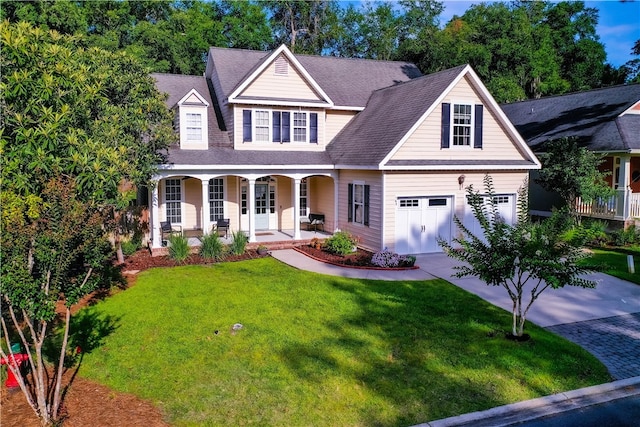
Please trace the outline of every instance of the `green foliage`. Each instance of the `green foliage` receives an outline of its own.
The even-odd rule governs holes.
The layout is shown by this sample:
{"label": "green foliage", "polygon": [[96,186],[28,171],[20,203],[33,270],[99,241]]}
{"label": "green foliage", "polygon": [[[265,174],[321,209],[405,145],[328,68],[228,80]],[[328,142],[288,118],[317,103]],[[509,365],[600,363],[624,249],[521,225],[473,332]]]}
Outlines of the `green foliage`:
{"label": "green foliage", "polygon": [[611,241],[615,246],[626,246],[635,244],[640,241],[640,237],[634,225],[617,230],[613,231],[610,235]]}
{"label": "green foliage", "polygon": [[467,229],[457,216],[453,219],[464,236],[454,239],[452,244],[440,238],[439,243],[449,256],[464,262],[457,269],[456,277],[475,276],[484,281],[487,285],[504,287],[513,302],[512,319],[512,334],[522,336],[527,313],[540,294],[548,288],[554,289],[566,286],[595,287],[595,282],[580,277],[590,269],[579,263],[587,255],[579,248],[565,242],[562,237],[566,222],[564,216],[556,214],[555,218],[536,223],[530,221],[526,207],[528,198],[526,182],[519,193],[518,200],[519,211],[517,224],[512,226],[503,222],[500,218],[492,178],[487,175],[484,179],[486,199],[473,190],[473,186],[468,187],[467,192],[474,214],[482,229],[484,235],[476,236]]}
{"label": "green foliage", "polygon": [[169,243],[168,254],[169,252],[169,257],[179,263],[183,263],[189,257],[190,253],[190,249],[187,238],[181,234],[173,234],[168,238]]}
{"label": "green foliage", "polygon": [[576,198],[580,197],[587,202],[592,201],[599,197],[606,198],[613,195],[614,191],[605,179],[609,173],[599,171],[598,166],[603,162],[604,156],[579,146],[576,138],[563,138],[547,142],[544,146],[543,153],[539,155],[542,165],[539,176],[536,182],[548,191],[557,192],[563,199],[571,215],[577,224],[579,217],[576,212],[575,207]]}
{"label": "green foliage", "polygon": [[218,234],[214,232],[215,233],[206,234],[201,238],[200,255],[206,258],[210,258],[218,260],[224,258],[225,246]]}
{"label": "green foliage", "polygon": [[122,251],[125,256],[129,256],[134,254],[141,246],[140,242],[132,239],[128,239],[121,242],[122,250]]}
{"label": "green foliage", "polygon": [[[256,423],[273,426],[350,426],[367,425],[406,426],[605,382],[610,379],[604,366],[585,350],[535,325],[527,326],[533,340],[522,344],[503,339],[501,326],[508,322],[509,314],[443,280],[419,281],[376,281],[327,276],[294,269],[268,257],[248,261],[141,271],[134,287],[86,310],[88,319],[119,319],[100,347],[84,356],[82,375],[107,386],[157,403],[171,425],[248,425]],[[239,322],[245,326],[233,335],[231,326]],[[167,387],[167,372],[172,372],[171,387]],[[157,301],[181,302],[161,304]]]}
{"label": "green foliage", "polygon": [[248,236],[242,231],[233,231],[232,234],[232,241],[229,245],[229,252],[235,255],[240,255],[245,253],[248,240]]}
{"label": "green foliage", "polygon": [[608,223],[603,220],[588,219],[579,224],[570,228],[563,234],[562,238],[572,245],[578,247],[588,245],[586,246],[596,247],[601,246],[606,243],[608,239],[607,232]]}
{"label": "green foliage", "polygon": [[357,240],[349,233],[345,231],[338,231],[329,238],[325,240],[324,244],[324,248],[330,252],[340,255],[346,255],[353,252],[353,248],[357,246]]}

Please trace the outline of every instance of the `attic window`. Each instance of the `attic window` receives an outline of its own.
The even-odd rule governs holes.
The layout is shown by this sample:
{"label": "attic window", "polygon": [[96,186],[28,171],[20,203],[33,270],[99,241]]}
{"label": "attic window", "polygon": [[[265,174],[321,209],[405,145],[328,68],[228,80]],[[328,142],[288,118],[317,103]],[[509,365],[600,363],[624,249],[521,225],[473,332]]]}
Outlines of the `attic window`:
{"label": "attic window", "polygon": [[281,75],[285,76],[288,75],[288,70],[289,66],[288,62],[286,58],[282,56],[279,56],[275,61],[274,65],[275,67],[275,75]]}

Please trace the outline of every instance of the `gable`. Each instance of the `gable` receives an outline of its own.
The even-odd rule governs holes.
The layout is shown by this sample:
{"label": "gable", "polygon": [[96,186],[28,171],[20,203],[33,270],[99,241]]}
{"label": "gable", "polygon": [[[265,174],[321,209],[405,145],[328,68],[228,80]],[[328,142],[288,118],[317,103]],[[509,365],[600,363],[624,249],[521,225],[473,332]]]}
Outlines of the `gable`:
{"label": "gable", "polygon": [[301,74],[285,56],[281,54],[264,69],[256,78],[251,81],[247,87],[238,94],[234,99],[241,100],[248,100],[253,99],[265,101],[270,99],[276,101],[300,101],[316,103],[325,103],[326,101]]}
{"label": "gable", "polygon": [[528,155],[518,148],[517,143],[509,134],[503,126],[492,105],[487,103],[483,96],[479,93],[471,83],[468,74],[464,78],[460,79],[442,99],[441,103],[465,105],[469,105],[473,108],[477,105],[483,105],[482,124],[482,148],[473,148],[473,146],[451,146],[447,148],[441,148],[442,109],[436,104],[429,114],[406,139],[391,157],[389,162],[416,161],[444,161],[462,161],[469,160],[480,161],[518,161],[530,159]]}

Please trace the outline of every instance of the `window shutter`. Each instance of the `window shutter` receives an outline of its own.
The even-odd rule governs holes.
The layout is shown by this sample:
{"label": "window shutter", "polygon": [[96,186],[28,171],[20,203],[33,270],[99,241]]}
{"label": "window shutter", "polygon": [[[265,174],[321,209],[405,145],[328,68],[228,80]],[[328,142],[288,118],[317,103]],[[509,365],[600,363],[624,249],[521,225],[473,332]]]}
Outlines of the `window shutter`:
{"label": "window shutter", "polygon": [[483,105],[479,104],[480,105],[475,105],[475,117],[474,140],[474,148],[482,148],[483,140],[482,141],[483,133]]}
{"label": "window shutter", "polygon": [[252,139],[252,135],[251,110],[243,110],[243,142],[250,142]]}
{"label": "window shutter", "polygon": [[363,222],[365,226],[369,226],[369,210],[370,190],[370,186],[368,185],[364,185],[364,215]]}
{"label": "window shutter", "polygon": [[281,142],[290,142],[290,113],[288,112],[282,112],[282,122],[281,127],[282,131],[281,138]]}
{"label": "window shutter", "polygon": [[353,222],[353,184],[351,183],[349,184],[348,185],[348,222]]}
{"label": "window shutter", "polygon": [[272,114],[272,136],[273,134],[272,141],[275,142],[281,142],[281,113],[276,111],[275,110]]}
{"label": "window shutter", "polygon": [[442,106],[441,132],[441,148],[449,148],[450,144],[449,145],[450,135],[450,103],[443,103]]}
{"label": "window shutter", "polygon": [[313,143],[317,143],[318,141],[318,114],[316,113],[310,113],[310,142]]}

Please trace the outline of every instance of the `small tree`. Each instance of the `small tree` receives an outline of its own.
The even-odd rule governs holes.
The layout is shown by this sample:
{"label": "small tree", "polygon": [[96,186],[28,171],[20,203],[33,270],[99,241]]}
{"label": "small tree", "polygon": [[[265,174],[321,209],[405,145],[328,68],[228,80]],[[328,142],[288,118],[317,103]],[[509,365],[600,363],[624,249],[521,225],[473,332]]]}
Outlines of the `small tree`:
{"label": "small tree", "polygon": [[588,268],[579,265],[578,261],[586,257],[583,251],[561,240],[561,234],[565,227],[566,220],[561,216],[556,216],[539,223],[532,223],[528,215],[528,196],[525,182],[518,195],[518,221],[516,225],[506,224],[500,217],[492,179],[488,174],[484,180],[486,196],[474,191],[473,186],[467,187],[467,194],[475,217],[479,222],[485,236],[476,236],[466,227],[458,217],[454,217],[454,221],[462,233],[462,237],[455,238],[451,244],[440,238],[439,243],[450,256],[465,263],[456,267],[455,277],[475,276],[484,281],[487,285],[503,287],[512,301],[512,336],[522,336],[528,311],[541,293],[550,288],[556,289],[566,285],[593,288],[597,283],[580,277],[581,274],[588,272]]}
{"label": "small tree", "polygon": [[603,161],[603,156],[579,146],[576,138],[563,138],[547,142],[544,147],[545,152],[539,156],[542,164],[539,177],[536,181],[546,190],[556,192],[562,197],[571,216],[577,225],[579,221],[579,216],[576,211],[576,198],[580,197],[586,201],[592,201],[599,197],[610,197],[615,193],[605,179],[610,173],[600,172],[598,167]]}

